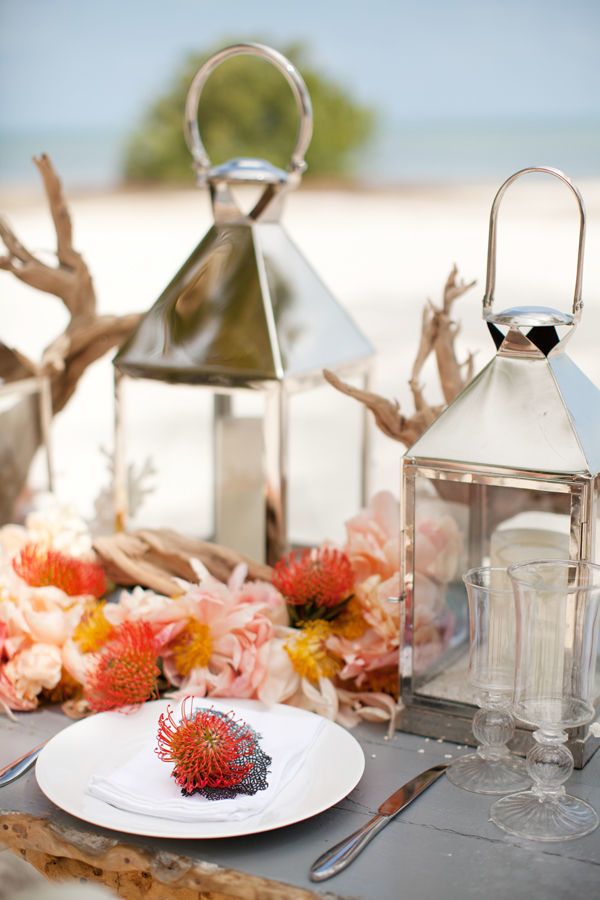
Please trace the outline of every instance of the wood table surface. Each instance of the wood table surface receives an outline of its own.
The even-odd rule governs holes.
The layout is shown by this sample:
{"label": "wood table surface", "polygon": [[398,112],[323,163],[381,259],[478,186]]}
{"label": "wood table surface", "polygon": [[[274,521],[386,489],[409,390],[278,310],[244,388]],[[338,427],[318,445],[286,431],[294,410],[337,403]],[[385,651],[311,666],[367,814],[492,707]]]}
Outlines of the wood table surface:
{"label": "wood table surface", "polygon": [[[354,731],[366,754],[366,772],[356,789],[335,807],[304,822],[261,835],[223,840],[186,841],[143,838],[92,827],[53,806],[38,789],[33,769],[11,785],[0,788],[0,840],[53,880],[75,878],[109,884],[121,897],[178,898],[185,900],[240,898],[247,900],[294,900],[317,897],[375,900],[440,900],[544,898],[600,898],[600,830],[576,841],[544,844],[524,841],[504,834],[488,820],[491,798],[461,791],[443,777],[390,824],[345,872],[319,885],[309,882],[309,865],[330,846],[365,823],[389,794],[419,771],[461,753],[455,745],[401,733],[386,742],[384,726],[364,724]],[[0,767],[70,724],[58,709],[47,709],[17,716],[17,722],[0,717]],[[600,810],[600,752],[581,771],[574,772],[568,788]]]}

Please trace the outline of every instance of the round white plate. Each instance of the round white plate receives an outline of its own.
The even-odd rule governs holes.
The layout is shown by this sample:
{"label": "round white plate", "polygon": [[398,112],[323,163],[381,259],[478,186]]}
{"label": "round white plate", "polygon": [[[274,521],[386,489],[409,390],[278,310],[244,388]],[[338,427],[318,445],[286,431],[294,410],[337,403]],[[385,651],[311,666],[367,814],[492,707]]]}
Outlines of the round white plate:
{"label": "round white plate", "polygon": [[[144,704],[134,714],[102,713],[74,723],[53,737],[42,751],[36,763],[36,777],[40,788],[50,801],[68,813],[92,824],[126,833],[155,837],[201,839],[240,836],[271,830],[299,822],[330,808],[346,796],[356,785],[363,774],[365,762],[362,749],[354,737],[342,727],[328,721],[310,750],[298,776],[280,792],[265,812],[259,826],[241,821],[226,822],[186,823],[138,814],[118,809],[85,793],[91,774],[107,774],[124,763],[147,742],[155,740],[159,715],[167,706],[166,699]],[[286,729],[286,718],[311,716],[315,714],[285,705],[276,705],[270,709],[271,714],[281,720],[281,728]],[[244,710],[259,709],[265,711],[266,707],[257,701],[235,700],[230,703],[233,710],[243,716]]]}

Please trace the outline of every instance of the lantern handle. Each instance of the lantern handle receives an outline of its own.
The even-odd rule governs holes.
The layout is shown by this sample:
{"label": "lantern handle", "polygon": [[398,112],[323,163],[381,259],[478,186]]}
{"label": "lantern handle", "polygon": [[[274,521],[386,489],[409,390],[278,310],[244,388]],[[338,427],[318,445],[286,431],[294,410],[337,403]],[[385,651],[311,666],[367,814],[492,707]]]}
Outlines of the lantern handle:
{"label": "lantern handle", "polygon": [[260,43],[238,43],[225,48],[215,54],[203,64],[196,74],[189,89],[185,104],[184,133],[187,145],[192,155],[198,183],[203,185],[208,180],[211,163],[201,138],[198,122],[198,107],[201,93],[208,78],[221,63],[230,58],[239,55],[248,55],[257,56],[271,62],[285,77],[292,91],[299,114],[299,123],[295,146],[288,167],[289,172],[299,178],[306,168],[305,155],[312,137],[313,123],[312,103],[304,80],[294,65],[282,54],[274,49]]}
{"label": "lantern handle", "polygon": [[572,312],[574,322],[579,322],[583,306],[582,295],[582,285],[586,222],[586,214],[584,202],[580,191],[564,173],[556,168],[546,167],[529,167],[518,171],[509,177],[500,187],[494,199],[490,215],[486,283],[485,294],[483,300],[483,314],[485,319],[492,319],[496,274],[496,245],[497,217],[500,203],[506,191],[511,184],[522,175],[536,172],[551,175],[557,178],[567,186],[575,196],[579,211],[579,233],[575,283]]}

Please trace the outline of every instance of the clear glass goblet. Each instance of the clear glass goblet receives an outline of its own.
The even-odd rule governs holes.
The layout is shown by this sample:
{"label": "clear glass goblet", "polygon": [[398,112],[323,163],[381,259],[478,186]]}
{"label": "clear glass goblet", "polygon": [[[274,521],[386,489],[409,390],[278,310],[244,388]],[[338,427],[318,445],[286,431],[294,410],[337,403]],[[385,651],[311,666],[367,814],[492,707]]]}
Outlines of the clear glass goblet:
{"label": "clear glass goblet", "polygon": [[594,710],[591,701],[597,649],[600,603],[600,566],[585,562],[554,560],[544,560],[512,566],[508,570],[515,592],[517,635],[515,686],[513,712],[518,719],[537,728],[533,735],[536,742],[527,757],[527,767],[533,782],[531,790],[505,797],[493,804],[490,818],[505,831],[525,838],[542,841],[560,841],[576,838],[592,832],[599,824],[598,814],[587,802],[566,793],[564,785],[573,771],[573,758],[565,743],[567,739],[566,729],[583,725],[594,718]]}
{"label": "clear glass goblet", "polygon": [[524,760],[514,755],[506,745],[514,733],[514,721],[510,709],[514,684],[515,618],[513,588],[505,568],[480,567],[468,571],[463,577],[468,594],[470,638],[469,672],[471,682],[476,689],[480,709],[473,718],[473,734],[479,743],[476,752],[460,757],[449,766],[446,776],[457,786],[477,793],[504,794],[525,789],[532,784]]}

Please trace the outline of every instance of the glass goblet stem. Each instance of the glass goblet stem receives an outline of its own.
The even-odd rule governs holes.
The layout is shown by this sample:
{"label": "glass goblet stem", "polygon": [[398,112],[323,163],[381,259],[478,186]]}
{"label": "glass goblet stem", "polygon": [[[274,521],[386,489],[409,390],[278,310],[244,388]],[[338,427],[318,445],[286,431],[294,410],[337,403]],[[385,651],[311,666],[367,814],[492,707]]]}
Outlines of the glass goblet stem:
{"label": "glass goblet stem", "polygon": [[573,757],[570,751],[565,745],[569,735],[558,727],[554,728],[545,726],[538,729],[533,735],[536,742],[529,752],[526,760],[528,772],[533,782],[532,791],[539,797],[540,801],[551,801],[565,795],[564,783],[569,779],[573,771],[574,763]]}
{"label": "glass goblet stem", "polygon": [[478,743],[477,752],[483,759],[496,759],[510,754],[506,745],[513,735],[515,728],[513,716],[508,710],[506,696],[490,691],[482,691],[480,697],[481,707],[475,715],[472,724],[473,733]]}

